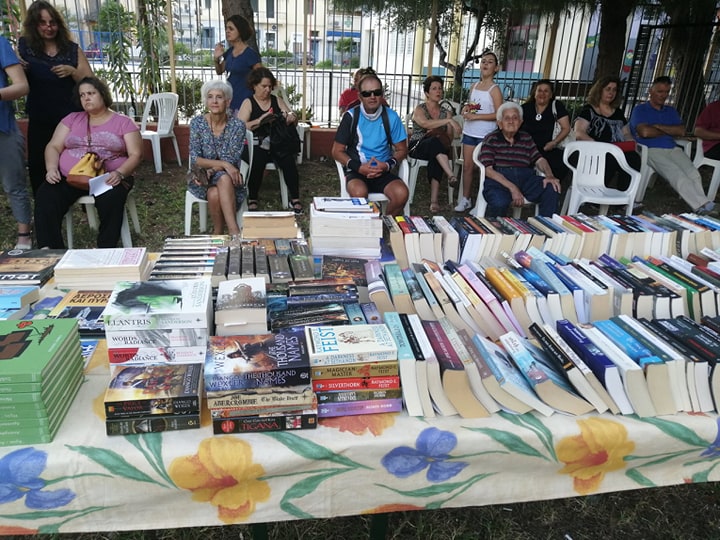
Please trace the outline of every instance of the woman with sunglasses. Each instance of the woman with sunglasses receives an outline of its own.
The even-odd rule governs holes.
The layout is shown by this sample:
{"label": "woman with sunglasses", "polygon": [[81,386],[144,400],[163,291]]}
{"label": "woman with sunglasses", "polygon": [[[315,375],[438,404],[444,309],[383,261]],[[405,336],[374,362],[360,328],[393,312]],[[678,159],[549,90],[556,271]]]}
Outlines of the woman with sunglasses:
{"label": "woman with sunglasses", "polygon": [[93,74],[92,70],[85,55],[78,45],[72,41],[70,32],[62,16],[52,4],[43,0],[37,0],[30,5],[23,23],[23,33],[18,42],[18,55],[25,70],[30,89],[26,103],[26,111],[28,118],[27,150],[29,175],[34,195],[45,180],[46,175],[44,153],[45,149],[61,119],[70,113],[81,110],[74,102],[74,90],[76,82]]}

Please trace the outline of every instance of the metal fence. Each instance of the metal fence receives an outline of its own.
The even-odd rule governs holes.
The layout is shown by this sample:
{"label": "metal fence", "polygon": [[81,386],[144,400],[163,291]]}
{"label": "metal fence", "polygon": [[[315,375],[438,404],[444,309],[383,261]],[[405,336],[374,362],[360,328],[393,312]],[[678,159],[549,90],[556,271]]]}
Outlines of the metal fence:
{"label": "metal fence", "polygon": [[[332,125],[340,119],[337,104],[340,93],[349,86],[352,73],[358,65],[373,65],[386,86],[388,102],[402,115],[409,113],[423,98],[421,82],[428,72],[426,65],[432,53],[432,73],[446,78],[449,87],[453,79],[452,72],[439,64],[440,52],[436,47],[429,51],[428,32],[422,25],[406,30],[391,28],[385,16],[370,12],[338,12],[323,0],[288,0],[283,2],[254,0],[256,39],[265,64],[271,68],[286,89],[291,88],[292,105],[315,125]],[[597,59],[596,44],[600,23],[598,10],[585,7],[560,13],[554,17],[542,17],[530,11],[511,18],[503,29],[481,28],[475,54],[489,48],[498,52],[504,68],[495,78],[506,98],[522,101],[527,98],[532,82],[540,78],[550,78],[558,81],[559,96],[571,105],[582,102],[592,81]],[[180,97],[180,121],[185,122],[200,110],[199,89],[201,82],[218,77],[212,66],[212,48],[225,37],[220,0],[171,0],[172,21],[159,19],[156,23],[174,35],[175,53],[173,61],[161,53],[160,76],[165,85],[174,84]],[[628,115],[635,102],[644,100],[652,77],[669,70],[673,59],[662,47],[666,18],[655,6],[640,6],[630,17],[625,59],[620,76],[625,79],[626,111]],[[101,28],[112,4],[134,18],[137,11],[136,0],[59,0],[54,3],[65,16],[76,40],[84,50],[96,72],[109,78],[107,49],[119,37],[116,29]],[[475,34],[475,20],[465,15],[454,13],[441,14],[448,31],[439,38],[447,59],[461,60]],[[714,47],[709,47],[704,61],[705,91],[698,94],[694,109],[688,107],[686,119],[690,122],[705,99],[716,98],[716,85],[720,64]],[[126,67],[136,89],[143,88],[139,67],[139,50],[134,36]],[[463,84],[465,89],[480,76],[477,66],[471,62],[464,73]],[[130,100],[116,92],[117,108],[127,112]],[[10,24],[6,31],[17,37],[19,28]],[[549,42],[552,28],[556,29],[554,43]],[[170,49],[166,44],[158,44],[160,52]],[[144,99],[138,89],[138,100]],[[157,0],[145,0],[149,5]]]}

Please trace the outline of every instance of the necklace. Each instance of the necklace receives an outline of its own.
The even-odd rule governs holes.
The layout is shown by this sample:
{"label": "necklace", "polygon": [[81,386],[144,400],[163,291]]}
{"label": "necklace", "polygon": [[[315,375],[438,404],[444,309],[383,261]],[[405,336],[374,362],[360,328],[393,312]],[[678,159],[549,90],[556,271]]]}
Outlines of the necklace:
{"label": "necklace", "polygon": [[537,108],[536,111],[535,120],[539,122],[542,118],[542,113],[538,112],[537,113]]}

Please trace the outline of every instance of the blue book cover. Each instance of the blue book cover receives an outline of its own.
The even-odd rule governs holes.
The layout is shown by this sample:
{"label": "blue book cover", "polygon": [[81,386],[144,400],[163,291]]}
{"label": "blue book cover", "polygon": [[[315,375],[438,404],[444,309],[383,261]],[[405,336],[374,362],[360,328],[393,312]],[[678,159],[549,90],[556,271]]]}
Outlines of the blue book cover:
{"label": "blue book cover", "polygon": [[612,320],[602,320],[594,322],[594,326],[600,330],[608,337],[629,357],[639,364],[643,368],[650,364],[662,364],[663,360],[655,355],[646,347]]}

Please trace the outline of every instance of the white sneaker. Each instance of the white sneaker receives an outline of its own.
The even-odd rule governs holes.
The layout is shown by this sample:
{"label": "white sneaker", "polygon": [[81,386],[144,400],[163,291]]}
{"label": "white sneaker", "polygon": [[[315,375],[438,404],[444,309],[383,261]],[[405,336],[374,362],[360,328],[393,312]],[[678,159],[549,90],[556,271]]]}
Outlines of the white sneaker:
{"label": "white sneaker", "polygon": [[463,197],[456,207],[453,209],[457,212],[463,212],[470,209],[472,206],[471,200],[468,198]]}

